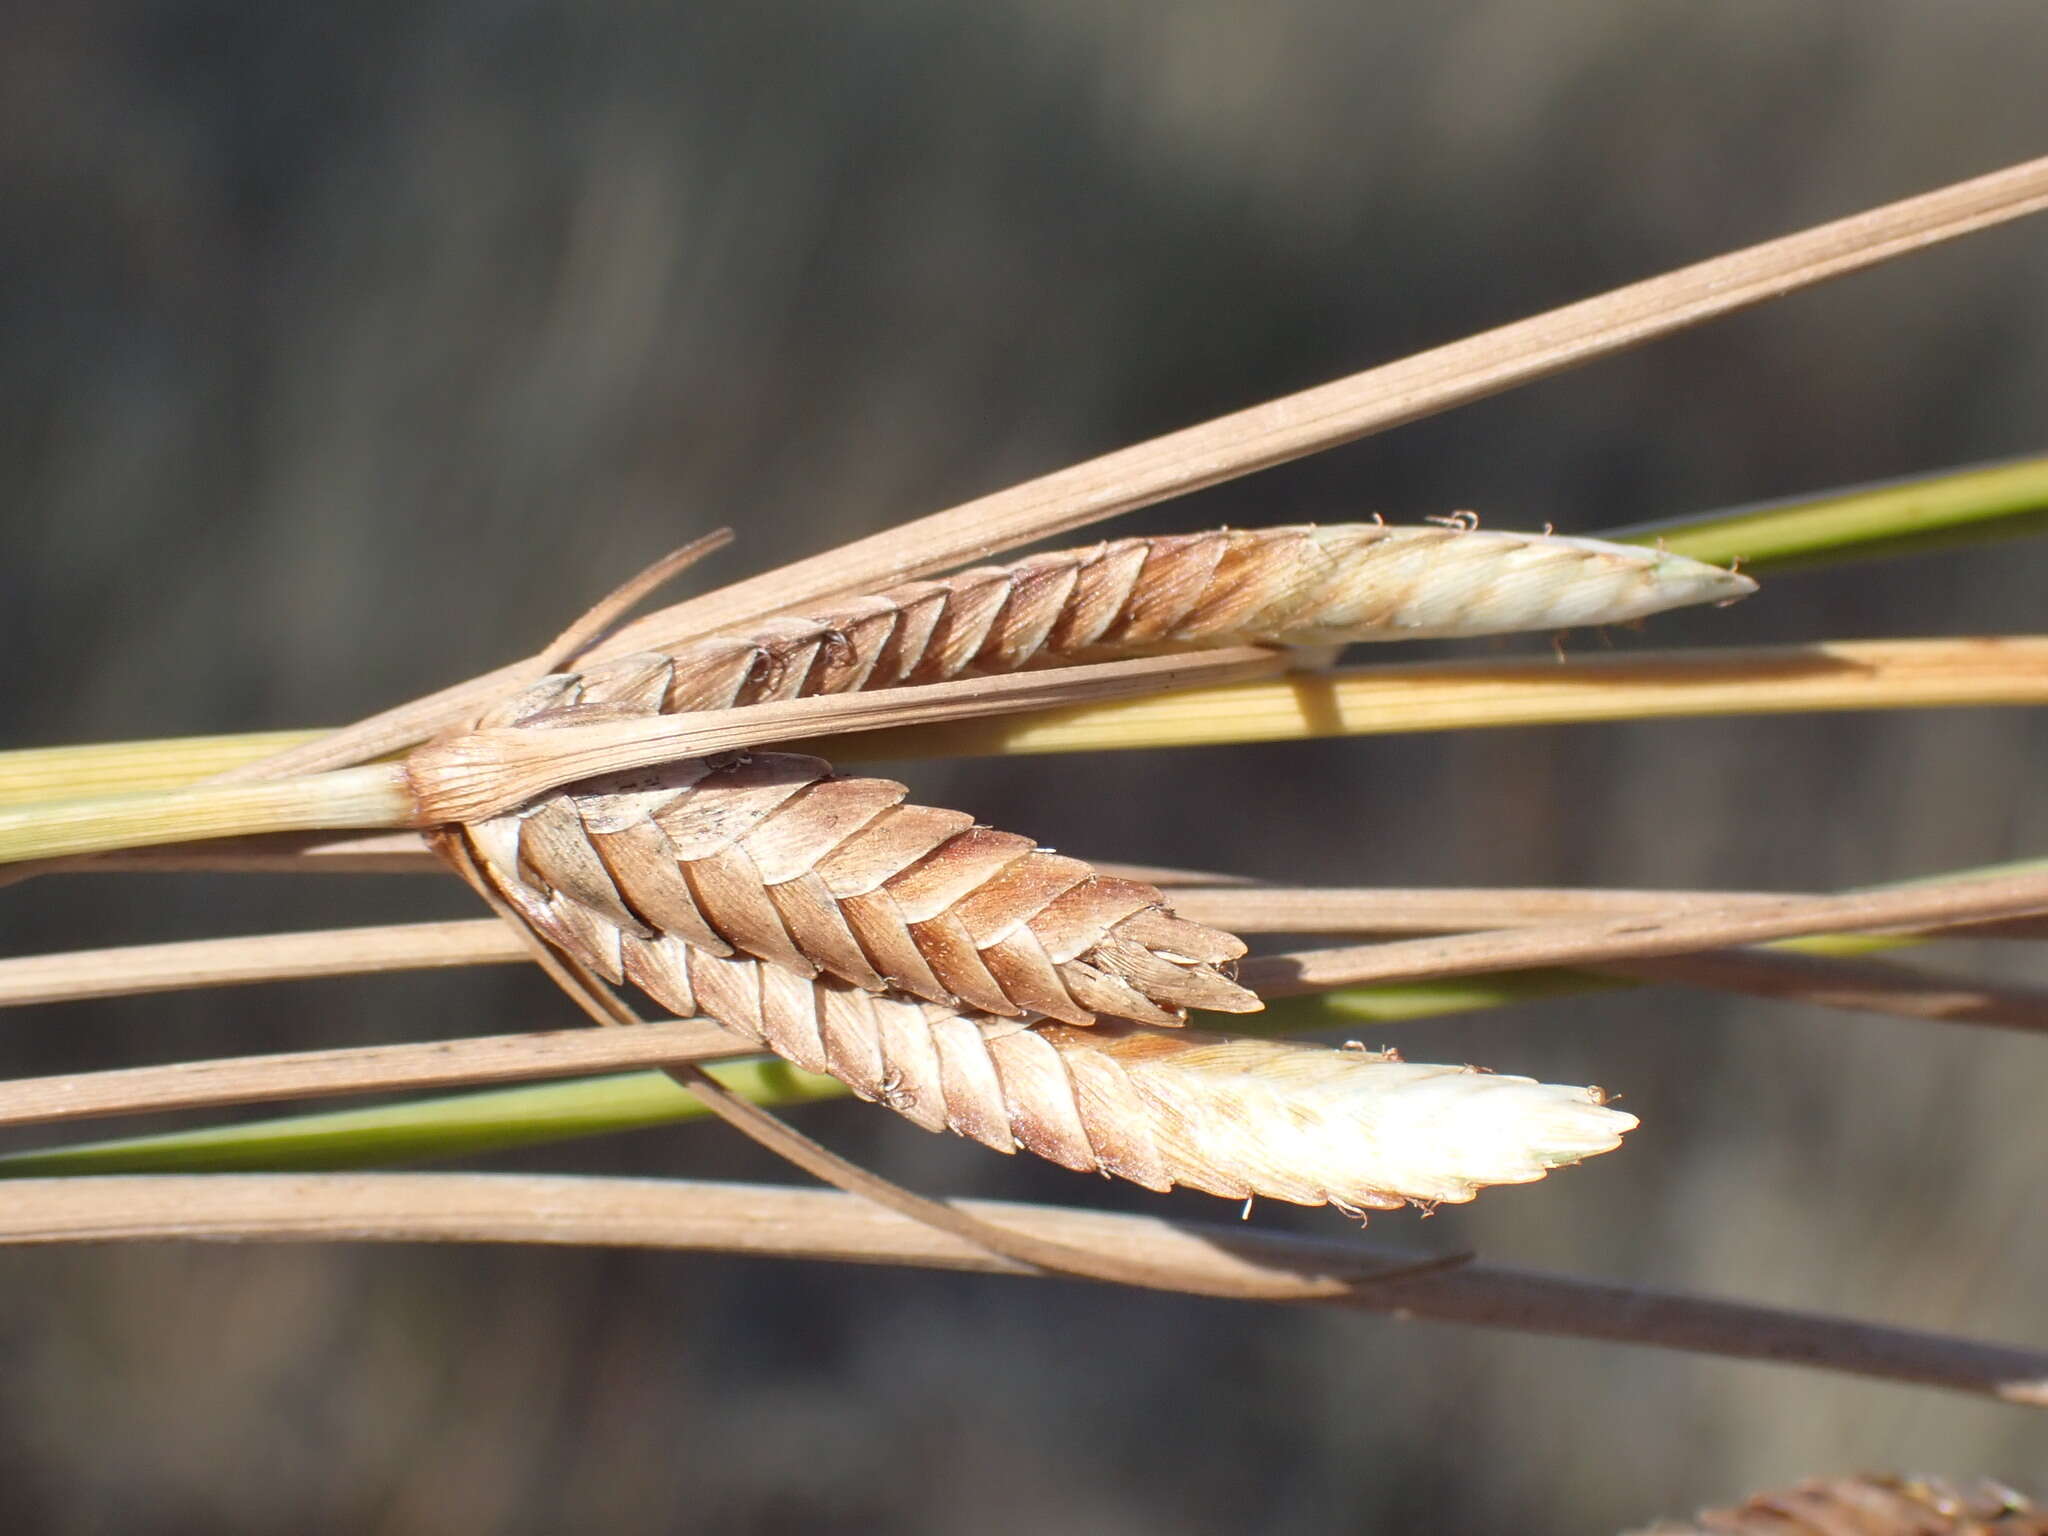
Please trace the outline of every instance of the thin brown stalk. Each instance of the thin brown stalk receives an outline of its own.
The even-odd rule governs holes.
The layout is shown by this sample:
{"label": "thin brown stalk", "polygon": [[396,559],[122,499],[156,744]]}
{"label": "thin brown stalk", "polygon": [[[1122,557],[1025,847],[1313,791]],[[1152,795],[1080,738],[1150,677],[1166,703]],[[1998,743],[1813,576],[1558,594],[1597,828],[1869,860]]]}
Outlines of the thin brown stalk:
{"label": "thin brown stalk", "polygon": [[[428,848],[421,833],[407,832],[289,834],[228,839],[86,856],[64,862],[66,872],[120,872],[155,873],[210,872],[303,874],[446,874],[446,863]],[[1096,868],[1106,876],[1173,888],[1249,886],[1255,883],[1250,877],[1167,866],[1096,860]]]}
{"label": "thin brown stalk", "polygon": [[475,731],[422,747],[408,757],[406,767],[422,824],[472,822],[507,811],[551,789],[582,779],[818,733],[866,732],[942,719],[970,719],[1178,689],[1204,683],[1269,676],[1291,665],[1287,654],[1256,647],[1231,647],[1212,651],[1113,661],[991,678],[974,678],[881,691],[778,700],[732,708],[548,726],[510,727]]}
{"label": "thin brown stalk", "polygon": [[1941,882],[1844,895],[1784,899],[1775,910],[1749,905],[1664,916],[1648,914],[1581,923],[1309,951],[1247,960],[1239,978],[1263,996],[1288,996],[1371,982],[1471,974],[1549,965],[1580,966],[1744,945],[1821,933],[1932,927],[2039,915],[2048,911],[2048,876],[2039,873]]}
{"label": "thin brown stalk", "polygon": [[[121,946],[0,959],[0,1007],[361,974],[523,962],[528,950],[507,926],[488,918]],[[1429,934],[1550,925],[1562,917],[1777,908],[1788,898],[1768,893],[1535,889],[1402,889],[1314,890],[1178,887],[1174,871],[1153,866],[1097,865],[1106,877],[1161,883],[1179,915],[1241,932]],[[2035,993],[2013,989],[1988,989],[1887,966],[1882,972],[1852,969],[1836,957],[1800,957],[1801,965],[1745,971],[1719,957],[1697,973],[1699,984],[1868,1010],[1993,1023],[2034,1016]],[[1916,930],[1914,936],[2038,938],[2048,931],[2039,919]],[[1683,981],[1679,957],[1604,966],[1619,973],[1634,965],[1645,979]],[[1964,1011],[1930,1014],[1919,999],[1953,997]],[[2008,995],[2012,1004],[1997,1015],[1968,1013],[1970,997],[1998,1008]],[[421,850],[417,862],[440,873],[445,864]],[[1895,1009],[1883,1000],[1892,993],[1906,994]]]}
{"label": "thin brown stalk", "polygon": [[[12,1181],[0,1206],[0,1241],[10,1244],[165,1240],[467,1242],[629,1246],[893,1264],[1016,1275],[1023,1267],[925,1225],[839,1193],[710,1182],[499,1174],[101,1175]],[[1362,1243],[1286,1236],[1241,1227],[996,1202],[962,1201],[959,1208],[990,1224],[1079,1248],[1294,1293],[1300,1299],[1418,1319],[1685,1350],[1712,1356],[1790,1364],[1978,1395],[2029,1407],[2048,1407],[2048,1352],[1480,1263],[1425,1277],[1387,1278],[1387,1270],[1413,1265],[1415,1256]]]}
{"label": "thin brown stalk", "polygon": [[1275,465],[1472,401],[1682,328],[2007,219],[2048,209],[2048,158],[2043,158],[1726,255],[1126,449],[721,589],[626,627],[605,650],[609,653],[651,648],[844,594],[876,590]]}
{"label": "thin brown stalk", "polygon": [[0,1007],[402,970],[418,970],[525,961],[529,955],[517,935],[500,922],[486,919],[351,928],[116,947],[0,960]]}
{"label": "thin brown stalk", "polygon": [[[687,1060],[709,1060],[755,1052],[759,1045],[703,1020],[657,1022],[632,1031],[558,1031],[240,1057],[0,1081],[0,1124],[10,1125],[182,1110],[233,1104],[560,1077]],[[1787,999],[1933,1019],[2048,1029],[2048,1000],[2033,992],[2009,1002],[2001,990],[1946,984],[1904,973],[1860,992],[1844,981],[1860,964],[1748,954],[1733,957],[1744,965],[1790,958],[1805,975],[1781,985],[1767,971],[1733,976],[1730,958],[1722,954],[1612,968],[1651,981],[1679,980]],[[496,919],[463,924],[503,949],[503,960],[527,961],[531,957],[517,935]],[[1693,975],[1659,974],[1658,966],[1690,967],[1697,958],[1702,968]],[[120,951],[97,952],[118,962]]]}
{"label": "thin brown stalk", "polygon": [[1773,908],[1793,893],[1561,888],[1287,888],[1252,884],[1233,888],[1175,890],[1173,900],[1177,915],[1240,933],[1371,934],[1439,933],[1552,924],[1575,919],[1745,907]]}
{"label": "thin brown stalk", "polygon": [[[659,611],[619,631],[595,655],[672,648],[684,640],[844,595],[885,588],[1412,421],[1869,265],[2048,207],[2048,159],[2039,159],[1735,252],[1107,455]],[[536,662],[514,664],[241,770],[236,776],[275,776],[343,766],[405,748],[474,717],[490,701],[535,674]]]}
{"label": "thin brown stalk", "polygon": [[[752,1053],[760,1044],[703,1020],[662,1022],[631,1031],[548,1031],[456,1040],[240,1057],[0,1082],[0,1125],[191,1109],[229,1104],[561,1077],[688,1060],[707,1060]],[[1867,978],[1865,963],[1725,952],[1609,968],[1648,981],[1679,981],[1766,996],[1944,1021],[2048,1030],[2048,1000],[2039,994],[1945,983],[1908,972]],[[415,927],[435,931],[419,951],[445,964],[452,930],[468,929],[475,948],[506,962],[532,958],[523,940],[501,921],[484,921]],[[405,956],[405,928],[346,932],[361,961]],[[130,951],[93,951],[79,975],[121,966]],[[0,963],[0,1001],[18,1001],[7,967]],[[179,965],[182,976],[203,976],[203,967]],[[1791,960],[1790,976],[1773,973],[1779,960]],[[242,973],[232,980],[273,979]]]}
{"label": "thin brown stalk", "polygon": [[1846,1010],[1943,1023],[1966,1023],[2048,1034],[2048,990],[1992,985],[1921,972],[1883,960],[1816,956],[1749,949],[1724,949],[1609,964],[1597,969],[1650,983],[1682,985]]}
{"label": "thin brown stalk", "polygon": [[17,1125],[202,1108],[234,1104],[577,1076],[750,1054],[758,1047],[702,1019],[652,1022],[630,1030],[578,1029],[181,1062],[167,1065],[0,1081],[0,1125]]}
{"label": "thin brown stalk", "polygon": [[420,833],[408,831],[364,833],[322,832],[299,834],[267,834],[108,852],[52,862],[50,872],[83,873],[157,873],[212,872],[270,874],[446,874],[446,864],[427,847]]}
{"label": "thin brown stalk", "polygon": [[537,670],[550,670],[568,664],[591,648],[653,593],[708,556],[730,545],[734,537],[732,529],[723,527],[676,548],[627,579],[579,617],[550,644],[533,663]]}

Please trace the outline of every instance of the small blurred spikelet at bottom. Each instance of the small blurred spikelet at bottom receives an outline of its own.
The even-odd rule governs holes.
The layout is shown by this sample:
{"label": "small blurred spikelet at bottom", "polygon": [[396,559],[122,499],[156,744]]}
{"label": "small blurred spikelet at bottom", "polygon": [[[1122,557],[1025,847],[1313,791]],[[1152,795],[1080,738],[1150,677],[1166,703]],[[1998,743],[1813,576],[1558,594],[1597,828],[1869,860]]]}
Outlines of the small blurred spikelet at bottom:
{"label": "small blurred spikelet at bottom", "polygon": [[1787,1490],[1755,1495],[1736,1508],[1702,1511],[1692,1522],[1660,1522],[1628,1536],[2048,1536],[2048,1513],[2014,1490],[1987,1480],[1956,1484],[1943,1479],[1859,1476],[1840,1479],[1814,1479]]}

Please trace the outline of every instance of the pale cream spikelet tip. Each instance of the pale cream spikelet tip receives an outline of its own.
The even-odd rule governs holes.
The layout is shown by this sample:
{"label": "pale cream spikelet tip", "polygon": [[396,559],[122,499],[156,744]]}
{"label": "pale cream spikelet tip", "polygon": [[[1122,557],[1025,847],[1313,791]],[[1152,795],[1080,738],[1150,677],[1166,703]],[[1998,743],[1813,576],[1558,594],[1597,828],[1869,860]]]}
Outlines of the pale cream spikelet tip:
{"label": "pale cream spikelet tip", "polygon": [[1355,1157],[1357,1171],[1369,1166],[1375,1186],[1423,1201],[1464,1202],[1485,1186],[1534,1182],[1550,1171],[1617,1148],[1624,1134],[1637,1126],[1636,1117],[1606,1106],[1600,1090],[1447,1066],[1386,1062],[1360,1065],[1344,1097],[1344,1114],[1332,1113],[1332,1173]]}

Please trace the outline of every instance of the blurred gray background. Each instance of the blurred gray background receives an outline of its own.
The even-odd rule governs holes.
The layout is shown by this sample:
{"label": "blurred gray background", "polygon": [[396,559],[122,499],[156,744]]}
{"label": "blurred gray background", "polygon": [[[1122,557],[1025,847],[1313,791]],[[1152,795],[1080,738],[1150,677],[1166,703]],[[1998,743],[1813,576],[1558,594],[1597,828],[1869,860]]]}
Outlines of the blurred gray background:
{"label": "blurred gray background", "polygon": [[[2042,151],[2048,13],[2034,0],[1818,3],[1067,4],[257,6],[108,0],[0,11],[1,718],[6,746],[342,722],[528,651],[639,563],[719,523],[742,531],[710,576],[735,576],[1134,440],[1671,266]],[[2048,1495],[2045,1420],[1967,1399],[1670,1354],[1047,1284],[618,1252],[161,1248],[0,1253],[0,1525],[60,1532],[1605,1530],[1810,1472],[1904,1467],[1999,1475]],[[2044,1344],[2043,1041],[1658,990],[1388,1030],[1407,1053],[1612,1086],[1645,1123],[1620,1155],[1434,1219],[1375,1218],[1374,1238],[1977,1335]],[[1420,736],[1248,750],[906,766],[916,790],[1071,851],[1329,882],[1831,887],[1990,862],[2048,848],[2038,715],[1969,711]],[[1491,525],[1583,531],[2039,449],[2048,358],[2048,231],[2037,220],[1125,522],[1124,531],[1479,509]],[[27,1010],[4,1020],[9,1075],[562,1024],[572,1015],[534,976],[501,970]],[[0,892],[5,952],[469,912],[452,881],[88,877]],[[1782,578],[1737,610],[1672,616],[1620,646],[2040,629],[2043,553],[2019,545]],[[1229,1217],[1215,1201],[1151,1198],[924,1134],[863,1105],[805,1110],[805,1127],[920,1188]],[[483,1165],[775,1178],[783,1171],[718,1128],[688,1127],[489,1160]],[[1263,1207],[1258,1221],[1341,1235],[1336,1217]]]}

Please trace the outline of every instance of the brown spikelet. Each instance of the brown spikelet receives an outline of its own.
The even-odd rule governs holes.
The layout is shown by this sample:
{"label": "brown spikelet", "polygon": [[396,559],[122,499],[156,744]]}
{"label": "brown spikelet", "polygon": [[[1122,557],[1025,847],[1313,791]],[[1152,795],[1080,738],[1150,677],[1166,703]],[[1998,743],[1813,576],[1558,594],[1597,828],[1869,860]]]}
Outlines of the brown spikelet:
{"label": "brown spikelet", "polygon": [[684,1015],[706,1016],[806,1069],[832,1076],[930,1131],[952,1131],[1007,1154],[1023,1148],[1073,1170],[1119,1177],[1157,1191],[1183,1186],[1234,1199],[1257,1196],[1359,1212],[1416,1201],[1465,1200],[1485,1184],[1527,1182],[1564,1163],[1613,1148],[1634,1120],[1600,1106],[1597,1090],[1555,1087],[1453,1067],[1420,1066],[1365,1053],[1112,1023],[1082,1028],[966,1013],[895,994],[873,992],[738,955],[719,955],[671,936],[641,937],[613,928],[622,975]]}
{"label": "brown spikelet", "polygon": [[1023,837],[979,826],[965,813],[907,804],[905,786],[884,779],[837,777],[816,757],[766,753],[699,760],[588,783],[459,830],[487,878],[543,936],[614,983],[630,978],[669,1007],[688,1012],[693,1003],[660,968],[635,976],[624,945],[672,938],[721,956],[739,953],[775,963],[803,983],[821,973],[872,991],[890,990],[999,1017],[1037,1015],[1088,1025],[1099,1015],[1177,1025],[1190,1007],[1244,1013],[1262,1005],[1219,969],[1243,954],[1244,944],[1228,934],[1174,918],[1157,887],[1098,875],[1088,864],[1040,849]]}
{"label": "brown spikelet", "polygon": [[742,633],[706,637],[670,653],[636,653],[543,681],[504,700],[478,724],[503,727],[578,705],[668,714],[994,674],[1114,654],[1252,643],[1309,646],[1357,640],[1483,634],[1624,621],[1680,604],[1740,596],[1754,587],[1747,578],[1656,551],[1581,539],[1448,527],[1399,528],[1372,524],[1335,524],[1122,539],[908,584],[810,616],[773,619]]}
{"label": "brown spikelet", "polygon": [[1636,1536],[2048,1536],[2048,1514],[2012,1490],[1984,1480],[1960,1486],[1940,1479],[1860,1477],[1807,1481],[1791,1489],[1754,1496],[1735,1508],[1703,1511],[1693,1523],[1658,1523]]}

